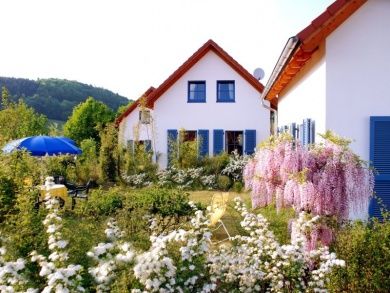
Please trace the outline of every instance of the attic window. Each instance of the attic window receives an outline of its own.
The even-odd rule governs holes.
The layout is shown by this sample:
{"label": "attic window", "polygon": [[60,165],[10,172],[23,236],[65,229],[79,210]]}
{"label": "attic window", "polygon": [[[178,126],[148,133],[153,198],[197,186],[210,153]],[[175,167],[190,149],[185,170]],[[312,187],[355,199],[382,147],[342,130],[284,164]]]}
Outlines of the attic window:
{"label": "attic window", "polygon": [[150,110],[140,110],[139,113],[139,120],[141,123],[142,124],[150,124],[151,119]]}
{"label": "attic window", "polygon": [[205,103],[206,101],[206,82],[204,81],[189,81],[188,84],[188,102],[191,103]]}

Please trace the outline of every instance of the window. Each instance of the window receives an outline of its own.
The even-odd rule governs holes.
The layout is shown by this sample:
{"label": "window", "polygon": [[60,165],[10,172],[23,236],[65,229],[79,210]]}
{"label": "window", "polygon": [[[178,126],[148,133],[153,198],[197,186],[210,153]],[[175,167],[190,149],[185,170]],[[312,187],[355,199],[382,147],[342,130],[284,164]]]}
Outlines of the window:
{"label": "window", "polygon": [[233,81],[217,81],[217,102],[235,102],[235,82]]}
{"label": "window", "polygon": [[237,151],[239,155],[242,155],[243,153],[243,131],[226,131],[225,150],[226,150],[228,154],[230,154],[235,150]]}
{"label": "window", "polygon": [[183,130],[185,131],[181,131],[181,142],[188,142],[195,141],[197,138],[197,131],[187,130]]}
{"label": "window", "polygon": [[188,102],[191,103],[202,103],[206,102],[206,82],[204,81],[189,81],[188,84]]}
{"label": "window", "polygon": [[150,124],[151,117],[150,112],[149,110],[140,110],[139,113],[139,121],[143,124]]}

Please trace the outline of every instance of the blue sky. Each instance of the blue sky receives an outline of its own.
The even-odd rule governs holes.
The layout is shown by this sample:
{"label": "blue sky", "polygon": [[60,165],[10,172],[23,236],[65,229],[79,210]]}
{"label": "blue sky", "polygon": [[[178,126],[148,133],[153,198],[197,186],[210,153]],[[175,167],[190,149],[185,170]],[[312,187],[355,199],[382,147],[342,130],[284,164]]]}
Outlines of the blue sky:
{"label": "blue sky", "polygon": [[295,35],[331,4],[333,0],[144,0],[140,1],[128,0],[2,0],[0,23],[1,32],[0,59],[0,76],[22,77],[31,79],[52,77],[70,79],[106,88],[135,100],[150,86],[157,86],[162,82],[196,50],[211,37],[240,63],[251,72],[257,67],[262,67],[266,73],[263,83],[267,80],[288,37]]}

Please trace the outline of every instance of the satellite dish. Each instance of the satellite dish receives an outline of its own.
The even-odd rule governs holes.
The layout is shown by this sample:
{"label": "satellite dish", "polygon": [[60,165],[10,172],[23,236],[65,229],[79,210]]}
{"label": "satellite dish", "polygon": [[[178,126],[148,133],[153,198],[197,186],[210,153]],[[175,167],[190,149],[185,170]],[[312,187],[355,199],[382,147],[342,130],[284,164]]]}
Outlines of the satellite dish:
{"label": "satellite dish", "polygon": [[255,69],[253,74],[256,79],[259,80],[263,79],[265,75],[265,73],[263,69],[261,68],[257,68]]}

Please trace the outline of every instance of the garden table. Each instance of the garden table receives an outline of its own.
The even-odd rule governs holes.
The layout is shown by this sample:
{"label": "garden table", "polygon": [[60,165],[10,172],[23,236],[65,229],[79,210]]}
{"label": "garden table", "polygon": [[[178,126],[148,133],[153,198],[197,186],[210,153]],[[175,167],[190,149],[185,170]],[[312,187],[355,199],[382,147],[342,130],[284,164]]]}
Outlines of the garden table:
{"label": "garden table", "polygon": [[39,188],[40,197],[40,201],[43,201],[45,198],[47,193],[50,193],[50,195],[56,198],[59,198],[61,203],[60,204],[62,207],[68,197],[68,194],[66,186],[61,184],[53,184],[52,186],[48,187],[44,185],[40,185]]}

